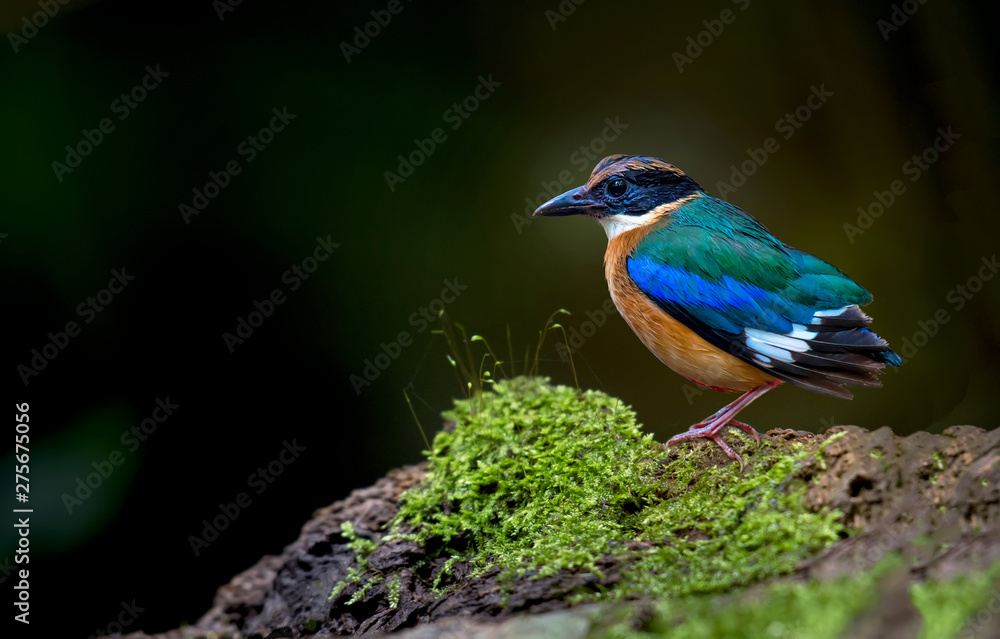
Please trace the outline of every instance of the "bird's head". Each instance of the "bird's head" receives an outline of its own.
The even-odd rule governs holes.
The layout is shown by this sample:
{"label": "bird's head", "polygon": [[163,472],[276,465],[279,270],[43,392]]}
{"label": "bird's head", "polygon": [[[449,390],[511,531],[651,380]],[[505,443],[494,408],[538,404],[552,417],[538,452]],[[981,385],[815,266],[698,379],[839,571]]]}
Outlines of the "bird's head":
{"label": "bird's head", "polygon": [[660,159],[646,156],[614,155],[602,159],[595,167],[587,183],[554,198],[542,205],[534,212],[535,216],[589,215],[601,223],[610,239],[624,231],[653,224],[681,201],[704,192],[699,185],[678,168]]}

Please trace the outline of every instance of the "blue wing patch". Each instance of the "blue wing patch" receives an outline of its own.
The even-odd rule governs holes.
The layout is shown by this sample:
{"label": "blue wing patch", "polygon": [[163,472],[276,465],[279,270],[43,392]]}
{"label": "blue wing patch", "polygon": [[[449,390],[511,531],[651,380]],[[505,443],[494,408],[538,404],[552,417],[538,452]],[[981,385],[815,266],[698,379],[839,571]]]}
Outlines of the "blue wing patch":
{"label": "blue wing patch", "polygon": [[664,303],[681,308],[713,329],[739,335],[746,327],[784,335],[793,330],[792,323],[808,323],[813,311],[799,305],[790,303],[778,296],[750,283],[738,281],[727,275],[713,283],[695,274],[643,257],[627,259],[628,273],[641,290],[659,303]]}
{"label": "blue wing patch", "polygon": [[843,385],[876,387],[880,385],[876,376],[884,363],[898,366],[898,358],[883,340],[865,327],[869,319],[854,304],[831,310],[816,309],[816,304],[829,306],[829,300],[818,285],[828,274],[807,274],[798,278],[804,288],[815,290],[818,295],[797,293],[797,298],[813,301],[809,306],[783,297],[780,291],[771,292],[748,282],[741,282],[726,274],[714,281],[646,257],[628,257],[626,264],[629,275],[639,288],[661,308],[711,344],[779,378],[814,391],[845,398],[852,397]]}

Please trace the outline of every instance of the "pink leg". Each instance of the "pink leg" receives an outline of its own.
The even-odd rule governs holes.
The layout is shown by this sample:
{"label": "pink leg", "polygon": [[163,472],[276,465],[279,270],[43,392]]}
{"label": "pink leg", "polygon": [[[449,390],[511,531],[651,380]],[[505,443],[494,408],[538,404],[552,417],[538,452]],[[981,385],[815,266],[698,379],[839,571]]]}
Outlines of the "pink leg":
{"label": "pink leg", "polygon": [[730,404],[724,407],[702,422],[691,426],[688,431],[673,437],[667,442],[667,446],[683,441],[700,438],[707,438],[713,440],[729,457],[738,460],[742,471],[744,465],[743,460],[718,434],[726,425],[732,425],[746,432],[754,437],[759,445],[760,441],[759,434],[749,425],[734,420],[735,416],[758,397],[780,384],[780,381],[769,384],[752,389]]}

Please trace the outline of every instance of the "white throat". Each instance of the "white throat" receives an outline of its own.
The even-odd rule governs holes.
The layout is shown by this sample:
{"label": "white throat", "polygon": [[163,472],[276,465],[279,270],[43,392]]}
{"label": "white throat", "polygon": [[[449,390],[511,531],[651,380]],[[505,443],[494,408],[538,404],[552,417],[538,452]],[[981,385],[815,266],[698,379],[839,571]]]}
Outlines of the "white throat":
{"label": "white throat", "polygon": [[624,232],[645,226],[653,222],[663,214],[657,209],[641,215],[615,215],[599,218],[599,221],[604,229],[609,240],[613,239]]}

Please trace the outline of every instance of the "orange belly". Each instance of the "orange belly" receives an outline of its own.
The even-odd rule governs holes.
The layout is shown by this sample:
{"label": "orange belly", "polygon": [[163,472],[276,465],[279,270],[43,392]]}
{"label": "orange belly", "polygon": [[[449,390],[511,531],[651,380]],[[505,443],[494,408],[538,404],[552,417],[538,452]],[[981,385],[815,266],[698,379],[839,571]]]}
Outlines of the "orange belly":
{"label": "orange belly", "polygon": [[710,344],[660,308],[638,289],[627,273],[626,259],[644,234],[641,229],[624,232],[610,239],[605,258],[605,271],[611,296],[619,312],[642,342],[658,359],[680,375],[701,385],[736,391],[746,391],[778,380],[767,373]]}

